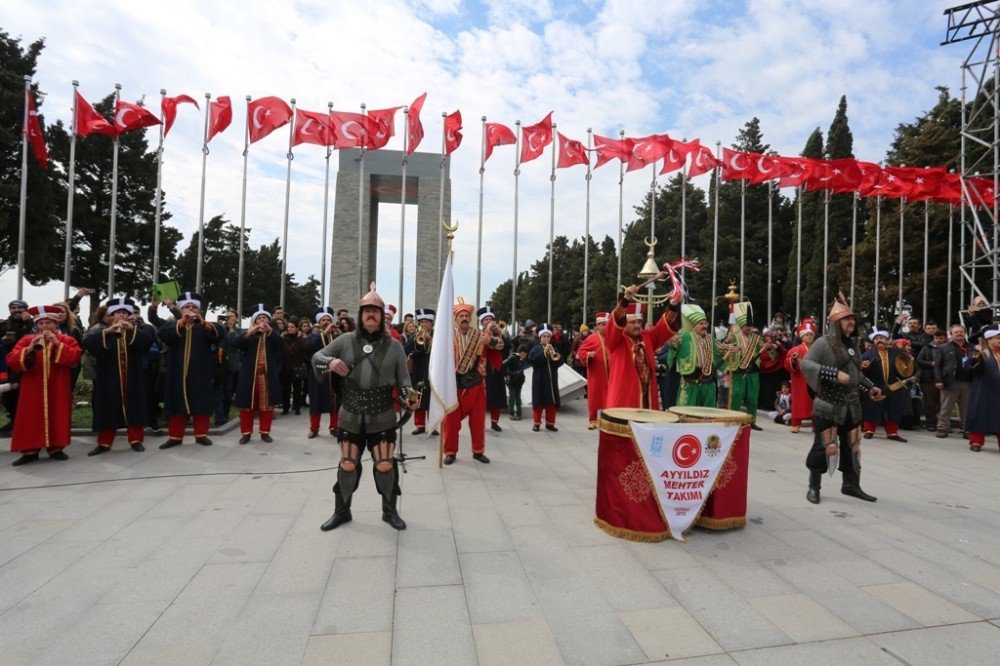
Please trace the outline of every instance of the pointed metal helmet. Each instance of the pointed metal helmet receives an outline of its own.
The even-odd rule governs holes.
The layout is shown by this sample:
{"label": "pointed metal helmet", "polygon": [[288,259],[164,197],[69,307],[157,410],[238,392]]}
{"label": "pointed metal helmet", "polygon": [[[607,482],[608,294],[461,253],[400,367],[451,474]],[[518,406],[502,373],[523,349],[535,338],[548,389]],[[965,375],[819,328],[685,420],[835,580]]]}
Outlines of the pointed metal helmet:
{"label": "pointed metal helmet", "polygon": [[359,308],[363,308],[367,306],[372,306],[377,307],[381,310],[385,311],[385,303],[382,297],[376,292],[376,284],[373,280],[370,285],[370,291],[359,301]]}

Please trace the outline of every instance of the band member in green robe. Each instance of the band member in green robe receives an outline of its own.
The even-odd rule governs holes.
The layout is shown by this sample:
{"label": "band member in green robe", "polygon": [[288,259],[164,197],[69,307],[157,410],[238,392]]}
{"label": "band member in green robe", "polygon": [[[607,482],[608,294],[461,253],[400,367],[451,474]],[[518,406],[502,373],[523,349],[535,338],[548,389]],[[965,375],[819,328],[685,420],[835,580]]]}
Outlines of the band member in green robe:
{"label": "band member in green robe", "polygon": [[718,343],[710,333],[707,318],[703,309],[697,305],[686,303],[681,306],[682,324],[682,333],[674,338],[679,344],[668,356],[668,364],[675,361],[680,378],[680,383],[676,405],[681,406],[698,406],[717,407],[716,371],[723,359],[722,352]]}

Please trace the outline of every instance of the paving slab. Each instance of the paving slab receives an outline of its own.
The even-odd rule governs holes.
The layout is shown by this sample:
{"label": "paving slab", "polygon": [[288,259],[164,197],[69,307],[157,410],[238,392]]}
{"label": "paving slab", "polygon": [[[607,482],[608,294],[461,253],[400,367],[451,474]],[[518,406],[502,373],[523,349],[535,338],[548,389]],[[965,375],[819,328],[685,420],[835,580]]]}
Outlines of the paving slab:
{"label": "paving slab", "polygon": [[995,663],[1000,652],[1000,628],[986,622],[972,623],[938,627],[877,635],[870,638],[874,643],[896,658],[910,664],[978,664]]}
{"label": "paving slab", "polygon": [[308,643],[302,661],[302,666],[327,666],[331,664],[364,664],[368,666],[388,666],[391,660],[392,632],[363,633],[328,635],[314,635],[308,638]]}

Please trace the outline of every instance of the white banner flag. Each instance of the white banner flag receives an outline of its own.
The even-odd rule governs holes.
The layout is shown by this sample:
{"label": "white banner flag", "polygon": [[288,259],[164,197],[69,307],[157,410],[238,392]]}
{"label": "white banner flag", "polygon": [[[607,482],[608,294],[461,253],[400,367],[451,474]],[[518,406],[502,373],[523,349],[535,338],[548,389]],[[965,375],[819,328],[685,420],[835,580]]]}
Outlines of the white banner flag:
{"label": "white banner flag", "polygon": [[633,422],[631,426],[635,439],[652,481],[663,513],[673,538],[684,542],[683,533],[691,527],[713,487],[716,479],[733,446],[740,426],[736,424],[720,423],[646,424]]}
{"label": "white banner flag", "polygon": [[437,308],[437,321],[430,355],[428,376],[431,390],[429,409],[428,426],[432,429],[439,429],[441,422],[446,414],[456,409],[458,404],[454,350],[454,332],[452,312],[454,303],[454,290],[451,253],[448,253],[445,266]]}

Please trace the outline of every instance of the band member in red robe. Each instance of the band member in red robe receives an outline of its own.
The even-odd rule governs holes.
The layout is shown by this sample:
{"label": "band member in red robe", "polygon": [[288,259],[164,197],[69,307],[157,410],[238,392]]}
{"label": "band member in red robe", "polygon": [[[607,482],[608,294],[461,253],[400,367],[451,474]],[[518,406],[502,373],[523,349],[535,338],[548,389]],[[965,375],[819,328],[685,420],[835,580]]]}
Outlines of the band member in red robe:
{"label": "band member in red robe", "polygon": [[791,393],[791,433],[798,433],[804,420],[812,420],[813,414],[813,399],[810,394],[807,381],[801,370],[801,363],[815,339],[816,327],[812,319],[803,321],[796,331],[802,342],[787,352],[784,361],[784,367],[790,373]]}
{"label": "band member in red robe", "polygon": [[19,339],[6,358],[10,370],[20,374],[19,385],[20,390],[11,443],[11,451],[23,453],[12,465],[19,466],[38,460],[40,449],[45,448],[50,458],[67,461],[68,457],[63,450],[71,441],[72,368],[80,361],[81,349],[73,337],[59,333],[57,328],[64,311],[55,306],[36,306],[28,309],[38,332],[25,335]]}
{"label": "band member in red robe", "polygon": [[[494,349],[488,346],[483,348],[483,354],[487,360],[485,381],[486,393],[486,407],[490,414],[491,429],[497,432],[503,431],[499,424],[500,415],[508,406],[506,387],[503,376],[502,366],[505,359],[505,349]],[[477,309],[477,316],[480,328],[494,337],[498,336],[502,338],[502,331],[495,322],[496,318],[491,306],[485,306]]]}
{"label": "band member in red robe", "polygon": [[385,308],[384,312],[385,316],[385,325],[391,337],[401,344],[403,341],[402,336],[393,324],[394,319],[397,309],[394,305],[389,304]]}
{"label": "band member in red robe", "polygon": [[589,417],[588,430],[597,429],[597,420],[598,412],[605,407],[607,396],[610,372],[610,357],[606,337],[606,327],[609,316],[608,312],[597,312],[595,318],[595,330],[581,343],[576,355],[585,366],[587,371],[587,397]]}
{"label": "band member in red robe", "polygon": [[663,344],[672,339],[680,328],[680,294],[672,292],[667,303],[667,307],[651,329],[644,331],[643,324],[644,305],[633,301],[638,289],[635,284],[627,288],[612,312],[607,328],[607,345],[610,355],[610,381],[605,408],[623,407],[659,409],[658,390],[654,354]]}
{"label": "band member in red robe", "polygon": [[486,405],[485,380],[487,359],[484,349],[502,350],[504,342],[502,337],[490,335],[489,331],[481,331],[471,323],[475,306],[464,302],[460,297],[458,304],[452,308],[457,326],[454,333],[454,343],[458,407],[444,418],[443,425],[445,464],[453,464],[457,457],[459,436],[462,420],[467,417],[471,434],[473,459],[485,464],[490,462],[485,453],[485,417]]}

